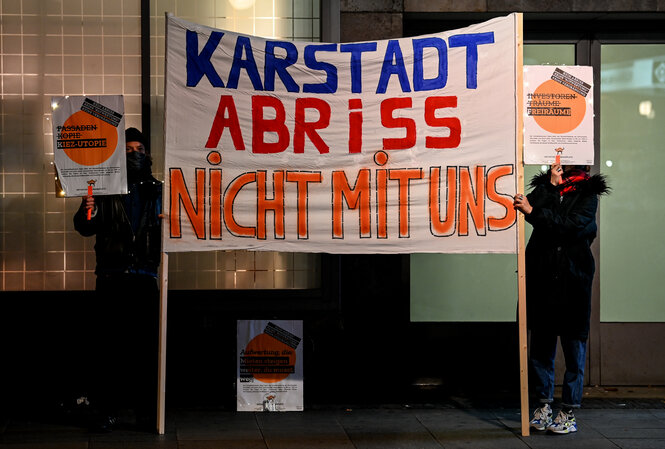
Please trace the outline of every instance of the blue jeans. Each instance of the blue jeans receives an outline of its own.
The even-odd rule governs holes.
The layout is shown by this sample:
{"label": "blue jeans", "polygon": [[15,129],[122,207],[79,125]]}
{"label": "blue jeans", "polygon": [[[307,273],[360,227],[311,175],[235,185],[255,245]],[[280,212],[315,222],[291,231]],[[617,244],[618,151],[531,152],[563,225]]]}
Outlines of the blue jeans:
{"label": "blue jeans", "polygon": [[[536,397],[540,403],[551,403],[553,399],[555,379],[555,360],[557,345],[557,335],[546,331],[535,329],[531,330],[530,362],[532,383]],[[560,336],[566,367],[562,388],[562,407],[579,408],[582,400],[587,341]]]}

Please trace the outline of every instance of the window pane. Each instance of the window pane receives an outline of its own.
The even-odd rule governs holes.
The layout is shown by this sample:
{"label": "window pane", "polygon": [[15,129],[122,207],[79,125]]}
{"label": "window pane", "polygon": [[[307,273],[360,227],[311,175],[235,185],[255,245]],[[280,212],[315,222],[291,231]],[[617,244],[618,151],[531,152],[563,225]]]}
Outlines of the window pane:
{"label": "window pane", "polygon": [[601,47],[601,121],[600,125],[601,171],[606,174],[614,192],[600,203],[600,262],[601,322],[665,322],[665,304],[661,282],[665,257],[665,242],[662,238],[662,218],[665,214],[665,200],[663,196],[662,169],[665,162],[663,117],[665,113],[665,45],[605,45]]}

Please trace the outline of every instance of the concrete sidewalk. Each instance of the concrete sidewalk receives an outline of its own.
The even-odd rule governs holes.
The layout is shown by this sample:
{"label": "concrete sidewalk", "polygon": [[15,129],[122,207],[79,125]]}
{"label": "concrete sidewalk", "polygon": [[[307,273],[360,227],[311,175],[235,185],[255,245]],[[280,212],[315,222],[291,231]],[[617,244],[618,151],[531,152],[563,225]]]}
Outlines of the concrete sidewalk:
{"label": "concrete sidewalk", "polygon": [[473,448],[492,449],[527,448],[660,449],[665,448],[665,408],[620,409],[612,408],[581,409],[577,414],[579,431],[575,434],[555,435],[537,431],[528,437],[521,437],[519,409],[468,409],[437,407],[382,406],[377,408],[328,408],[297,413],[243,413],[214,410],[181,410],[169,412],[167,419],[167,434],[160,436],[135,430],[131,425],[121,423],[114,432],[107,434],[93,434],[80,427],[14,420],[8,420],[0,431],[0,449],[109,449],[122,448],[151,449],[155,448],[200,449],[407,449]]}

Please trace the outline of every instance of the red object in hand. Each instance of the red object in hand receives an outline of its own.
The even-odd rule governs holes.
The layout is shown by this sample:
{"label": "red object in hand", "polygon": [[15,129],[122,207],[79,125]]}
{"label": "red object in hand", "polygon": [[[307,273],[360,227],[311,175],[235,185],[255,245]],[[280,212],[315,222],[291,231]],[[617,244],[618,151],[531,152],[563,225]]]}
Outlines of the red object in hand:
{"label": "red object in hand", "polygon": [[556,165],[560,165],[561,164],[560,159],[560,154],[557,154],[555,159],[555,163]]}
{"label": "red object in hand", "polygon": [[[92,208],[89,208],[87,211],[87,220],[91,220],[92,212]],[[88,196],[92,196],[93,192],[93,190],[92,185],[89,185],[88,188]]]}

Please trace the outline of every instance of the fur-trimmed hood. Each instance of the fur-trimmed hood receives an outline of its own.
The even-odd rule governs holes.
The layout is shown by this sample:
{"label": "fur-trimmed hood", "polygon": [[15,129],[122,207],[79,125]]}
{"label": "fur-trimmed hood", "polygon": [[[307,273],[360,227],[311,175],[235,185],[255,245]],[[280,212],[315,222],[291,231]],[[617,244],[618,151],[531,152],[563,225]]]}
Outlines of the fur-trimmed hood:
{"label": "fur-trimmed hood", "polygon": [[[598,174],[591,176],[586,180],[577,182],[576,192],[587,192],[599,195],[603,195],[611,193],[611,188],[609,187],[605,176],[601,174]],[[543,172],[536,175],[532,178],[529,184],[532,188],[534,188],[539,185],[546,185],[550,183],[550,173],[548,170],[547,172]],[[562,188],[565,184],[561,184],[557,189]]]}

